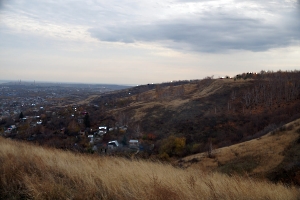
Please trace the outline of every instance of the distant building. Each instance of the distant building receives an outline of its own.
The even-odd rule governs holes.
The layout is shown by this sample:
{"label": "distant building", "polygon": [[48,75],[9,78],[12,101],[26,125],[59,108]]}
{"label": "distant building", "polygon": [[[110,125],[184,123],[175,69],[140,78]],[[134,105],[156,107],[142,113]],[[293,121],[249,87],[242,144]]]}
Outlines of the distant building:
{"label": "distant building", "polygon": [[107,127],[105,126],[99,126],[99,130],[98,133],[99,135],[103,135],[107,133]]}
{"label": "distant building", "polygon": [[139,147],[139,141],[137,140],[129,140],[129,148],[133,148],[136,149],[134,148],[138,149]]}
{"label": "distant building", "polygon": [[90,138],[90,143],[93,143],[94,141],[94,135],[88,135],[89,140]]}
{"label": "distant building", "polygon": [[119,145],[118,141],[114,140],[115,141],[109,141],[107,146],[109,150],[110,149],[113,149],[119,147]]}

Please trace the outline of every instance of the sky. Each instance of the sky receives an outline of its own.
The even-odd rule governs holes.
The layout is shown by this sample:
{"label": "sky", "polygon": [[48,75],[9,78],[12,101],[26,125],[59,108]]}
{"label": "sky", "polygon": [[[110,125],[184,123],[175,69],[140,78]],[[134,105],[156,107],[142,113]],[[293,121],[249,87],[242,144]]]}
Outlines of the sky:
{"label": "sky", "polygon": [[263,70],[282,71],[300,69],[300,0],[160,0],[46,0],[0,0],[0,80],[45,81],[62,82],[100,83],[133,85],[137,84],[158,83],[179,80],[201,79],[207,76],[221,77],[226,75],[231,76],[245,72],[259,72]]}

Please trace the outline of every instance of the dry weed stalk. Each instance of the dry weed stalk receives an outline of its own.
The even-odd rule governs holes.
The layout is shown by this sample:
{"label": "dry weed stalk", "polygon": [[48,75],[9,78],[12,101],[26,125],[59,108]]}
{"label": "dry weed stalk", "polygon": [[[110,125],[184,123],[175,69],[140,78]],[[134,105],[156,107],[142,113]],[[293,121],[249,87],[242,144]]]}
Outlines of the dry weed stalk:
{"label": "dry weed stalk", "polygon": [[300,195],[299,189],[292,187],[288,188],[279,184],[277,185],[262,181],[255,181],[248,178],[234,177],[230,177],[216,173],[210,174],[205,174],[198,171],[186,171],[164,164],[145,161],[130,161],[122,158],[112,157],[103,157],[75,154],[54,149],[50,149],[44,148],[0,138],[0,196],[4,199],[147,199],[261,199],[297,199]]}

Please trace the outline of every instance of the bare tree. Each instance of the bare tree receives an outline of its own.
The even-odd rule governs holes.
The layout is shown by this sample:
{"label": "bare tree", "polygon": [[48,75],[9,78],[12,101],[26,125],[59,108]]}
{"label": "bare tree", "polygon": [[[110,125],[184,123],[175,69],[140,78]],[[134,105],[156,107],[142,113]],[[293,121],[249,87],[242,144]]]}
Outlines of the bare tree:
{"label": "bare tree", "polygon": [[160,85],[156,85],[155,92],[156,98],[157,100],[161,98],[162,93],[162,89],[161,89]]}
{"label": "bare tree", "polygon": [[118,117],[117,117],[119,125],[124,126],[124,125],[128,125],[128,117],[124,112],[120,112],[122,113],[119,113]]}
{"label": "bare tree", "polygon": [[208,143],[208,152],[207,150],[208,156],[209,158],[213,158],[214,157],[213,152],[212,140],[213,139],[209,138]]}
{"label": "bare tree", "polygon": [[249,107],[251,103],[252,96],[250,92],[251,91],[246,90],[248,91],[244,92],[244,94],[242,98],[244,99],[244,104],[245,102],[246,107]]}
{"label": "bare tree", "polygon": [[134,137],[138,138],[139,137],[141,136],[141,131],[140,124],[136,124],[134,127],[134,131],[133,129],[134,133]]}
{"label": "bare tree", "polygon": [[172,82],[169,87],[169,91],[171,96],[173,95],[174,91],[174,86]]}
{"label": "bare tree", "polygon": [[232,91],[231,96],[230,95],[231,100],[235,100],[236,98],[236,91]]}

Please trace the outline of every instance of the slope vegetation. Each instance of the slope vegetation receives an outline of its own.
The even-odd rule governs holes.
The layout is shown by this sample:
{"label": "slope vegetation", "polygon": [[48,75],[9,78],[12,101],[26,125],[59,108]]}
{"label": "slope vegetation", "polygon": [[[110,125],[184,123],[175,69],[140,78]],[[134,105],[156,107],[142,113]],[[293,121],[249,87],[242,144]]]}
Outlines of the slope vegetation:
{"label": "slope vegetation", "polygon": [[[244,78],[228,79],[207,79],[185,82],[180,85],[172,85],[175,83],[169,83],[153,86],[144,86],[139,93],[137,88],[131,90],[136,92],[127,91],[133,96],[126,97],[119,99],[115,99],[109,103],[103,98],[103,103],[107,104],[107,112],[115,121],[107,122],[107,124],[112,124],[116,122],[128,125],[130,134],[129,137],[134,137],[143,140],[149,139],[148,135],[151,135],[151,142],[155,143],[155,154],[162,154],[166,153],[170,158],[175,155],[163,151],[160,147],[164,145],[162,140],[167,141],[169,137],[173,136],[185,139],[185,147],[174,156],[181,157],[196,153],[207,151],[209,141],[217,148],[223,147],[260,137],[277,128],[300,117],[300,72],[279,72],[274,73],[250,74],[243,74]],[[251,78],[246,79],[247,75]]]}
{"label": "slope vegetation", "polygon": [[1,173],[0,182],[0,196],[4,199],[297,199],[300,195],[299,189],[292,187],[286,187],[280,184],[275,185],[264,181],[256,181],[249,178],[243,178],[236,176],[231,177],[216,173],[203,174],[200,170],[192,171],[187,171],[173,167],[169,165],[144,161],[133,161],[115,157],[102,157],[90,156],[58,150],[39,147],[20,142],[12,141],[8,139],[0,138],[0,169]]}
{"label": "slope vegetation", "polygon": [[251,176],[264,178],[267,177],[274,181],[283,181],[289,183],[300,184],[299,179],[299,166],[300,119],[298,119],[283,126],[261,137],[249,141],[226,147],[214,149],[209,157],[207,152],[188,156],[179,161],[179,165],[186,168],[189,170],[216,171],[222,172],[228,174],[246,174]]}

